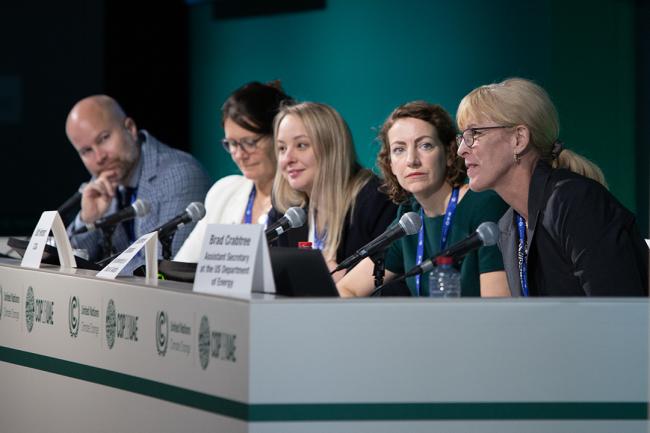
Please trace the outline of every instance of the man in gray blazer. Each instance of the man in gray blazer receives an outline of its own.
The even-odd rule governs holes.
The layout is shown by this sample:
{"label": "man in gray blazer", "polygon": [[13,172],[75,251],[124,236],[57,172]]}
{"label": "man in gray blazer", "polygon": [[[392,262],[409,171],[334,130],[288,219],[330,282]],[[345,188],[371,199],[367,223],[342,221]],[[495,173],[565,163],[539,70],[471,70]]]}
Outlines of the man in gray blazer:
{"label": "man in gray blazer", "polygon": [[[115,100],[107,95],[95,95],[83,99],[74,106],[68,116],[66,124],[66,134],[92,177],[83,190],[80,211],[68,228],[73,247],[88,250],[89,260],[96,261],[102,259],[102,233],[98,230],[77,234],[72,234],[78,229],[116,211],[140,198],[149,202],[151,206],[150,212],[144,217],[117,225],[112,238],[113,249],[118,252],[123,251],[136,239],[183,212],[189,203],[196,201],[203,202],[211,182],[202,166],[190,155],[161,143],[145,130],[138,131],[134,120],[127,116]],[[176,253],[193,228],[193,224],[187,224],[176,233],[172,246],[172,254]],[[128,267],[132,269],[143,262],[143,256],[135,263]]]}

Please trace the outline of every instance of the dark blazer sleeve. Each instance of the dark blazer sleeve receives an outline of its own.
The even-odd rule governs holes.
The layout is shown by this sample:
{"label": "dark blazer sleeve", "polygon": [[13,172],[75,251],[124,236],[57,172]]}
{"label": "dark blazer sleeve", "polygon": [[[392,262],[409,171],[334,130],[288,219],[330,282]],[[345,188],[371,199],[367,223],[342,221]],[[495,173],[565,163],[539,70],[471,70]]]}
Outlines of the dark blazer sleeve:
{"label": "dark blazer sleeve", "polygon": [[[394,221],[398,214],[398,206],[391,201],[387,195],[379,191],[381,181],[374,176],[361,190],[355,200],[354,212],[350,214],[342,242],[337,251],[337,262],[340,263],[363,246],[383,233],[390,224]],[[404,281],[389,283],[381,292],[381,296],[410,296],[410,292]]]}
{"label": "dark blazer sleeve", "polygon": [[[360,191],[355,199],[353,209],[347,215],[341,241],[337,250],[337,263],[341,262],[383,232],[394,219],[397,213],[397,206],[391,202],[387,195],[379,191],[380,182],[378,178],[372,177]],[[307,223],[303,227],[291,230],[280,236],[271,246],[294,247],[301,241],[307,241],[309,236]],[[269,226],[282,217],[282,213],[273,208],[269,213],[268,222]]]}
{"label": "dark blazer sleeve", "polygon": [[[299,242],[308,241],[309,234],[308,229],[308,224],[307,222],[301,227],[292,229],[284,233],[275,240],[268,244],[273,247],[297,247]],[[268,214],[267,227],[269,227],[278,220],[285,215],[273,207]],[[309,211],[305,207],[305,212]]]}
{"label": "dark blazer sleeve", "polygon": [[576,181],[567,180],[557,184],[548,199],[543,219],[543,225],[558,244],[560,249],[573,265],[573,273],[587,296],[640,296],[647,295],[647,280],[648,252],[636,227],[634,216],[621,205],[603,188],[594,182]]}
{"label": "dark blazer sleeve", "polygon": [[347,222],[340,245],[337,251],[337,262],[339,263],[385,231],[385,230],[395,218],[397,214],[398,206],[391,202],[387,195],[378,190],[381,184],[378,178],[373,176],[359,192],[354,203],[354,209],[348,213]]}

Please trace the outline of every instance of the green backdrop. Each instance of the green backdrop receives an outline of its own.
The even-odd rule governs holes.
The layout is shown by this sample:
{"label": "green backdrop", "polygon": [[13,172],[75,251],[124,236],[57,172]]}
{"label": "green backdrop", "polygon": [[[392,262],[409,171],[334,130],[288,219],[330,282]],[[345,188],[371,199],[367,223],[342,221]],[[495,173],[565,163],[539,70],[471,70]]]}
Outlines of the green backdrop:
{"label": "green backdrop", "polygon": [[223,134],[220,126],[219,107],[231,91],[248,81],[280,79],[286,91],[297,99],[325,102],[339,110],[351,126],[361,163],[373,167],[377,146],[374,140],[376,129],[396,105],[414,99],[424,99],[441,104],[453,114],[460,99],[474,87],[513,76],[532,78],[548,90],[560,113],[561,137],[568,147],[588,157],[601,166],[612,191],[628,208],[635,211],[635,168],[634,105],[635,101],[633,4],[631,0],[603,0],[596,3],[552,0],[531,2],[508,0],[478,1],[358,0],[327,0],[326,9],[317,11],[217,21],[212,18],[212,5],[206,4],[193,6],[190,13],[191,71],[191,151],[204,163],[215,179],[238,170],[217,143]]}

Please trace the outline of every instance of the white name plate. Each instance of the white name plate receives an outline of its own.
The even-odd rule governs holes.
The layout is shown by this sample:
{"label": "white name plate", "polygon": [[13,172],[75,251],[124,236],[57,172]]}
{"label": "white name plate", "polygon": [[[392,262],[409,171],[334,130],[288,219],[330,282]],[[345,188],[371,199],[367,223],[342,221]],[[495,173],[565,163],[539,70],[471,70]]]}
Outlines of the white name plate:
{"label": "white name plate", "polygon": [[26,251],[21,262],[21,267],[39,268],[49,233],[52,232],[56,243],[59,260],[62,268],[76,268],[76,262],[72,250],[71,245],[60,216],[57,211],[45,211],[42,214],[31,237]]}
{"label": "white name plate", "polygon": [[143,235],[138,239],[128,248],[112,261],[95,276],[106,279],[115,279],[126,266],[140,250],[145,249],[145,256],[146,278],[150,283],[157,283],[158,266],[157,241],[158,243],[157,231]]}
{"label": "white name plate", "polygon": [[254,224],[226,225],[208,224],[201,253],[197,266],[194,282],[193,290],[197,292],[227,295],[245,295],[255,291],[275,293],[275,288],[268,249],[266,242],[262,225]]}

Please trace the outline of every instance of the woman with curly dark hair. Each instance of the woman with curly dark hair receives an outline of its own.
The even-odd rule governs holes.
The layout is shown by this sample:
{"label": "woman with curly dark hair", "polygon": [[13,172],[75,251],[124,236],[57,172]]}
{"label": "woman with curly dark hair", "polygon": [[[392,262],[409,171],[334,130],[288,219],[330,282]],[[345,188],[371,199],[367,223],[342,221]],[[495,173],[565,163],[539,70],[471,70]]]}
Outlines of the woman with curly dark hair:
{"label": "woman with curly dark hair", "polygon": [[[384,188],[394,202],[400,204],[397,219],[407,212],[416,212],[422,217],[423,223],[420,233],[404,237],[391,245],[386,256],[386,282],[471,234],[483,221],[498,221],[508,207],[494,192],[473,193],[465,183],[466,175],[463,161],[457,155],[455,126],[450,116],[441,106],[421,101],[413,101],[397,107],[384,123],[378,136],[381,146],[377,161],[385,179]],[[460,266],[462,296],[508,296],[509,292],[500,251],[494,246],[480,248],[466,256]],[[372,261],[366,258],[337,284],[341,296],[366,296],[373,290]],[[407,284],[413,296],[429,296],[428,275],[407,278]]]}

